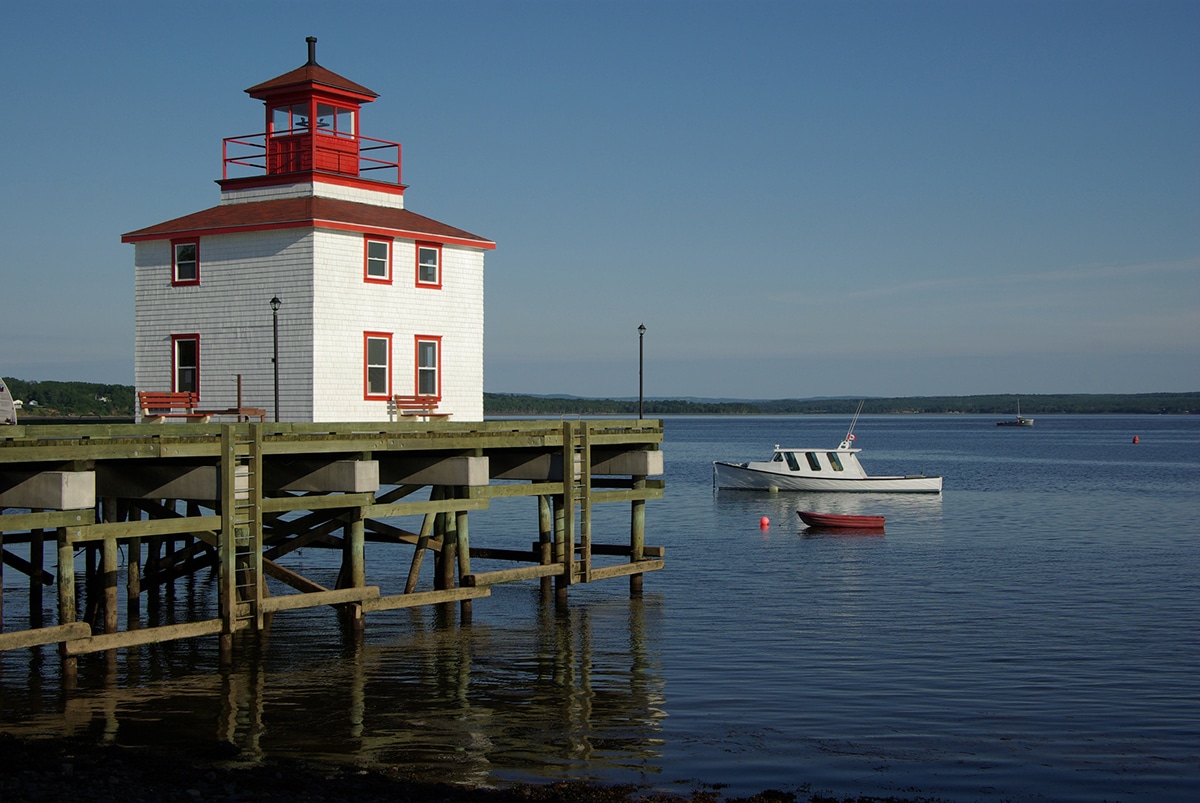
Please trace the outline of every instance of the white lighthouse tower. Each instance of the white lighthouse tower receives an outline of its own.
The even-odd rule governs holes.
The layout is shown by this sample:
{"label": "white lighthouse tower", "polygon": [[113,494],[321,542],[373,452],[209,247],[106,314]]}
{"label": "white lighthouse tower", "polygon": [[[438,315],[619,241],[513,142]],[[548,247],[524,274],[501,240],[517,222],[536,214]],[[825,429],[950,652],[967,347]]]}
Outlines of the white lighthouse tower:
{"label": "white lighthouse tower", "polygon": [[405,209],[399,143],[368,137],[360,131],[361,108],[378,95],[316,63],[315,38],[309,37],[307,64],[245,91],[265,103],[265,133],[227,138],[224,142],[220,202],[217,206],[122,235],[122,241],[135,244],[135,380],[138,391],[199,393],[201,408],[219,409],[245,405],[267,409],[268,421],[388,421],[391,398],[418,396],[455,420],[483,419],[484,256],[496,243]]}

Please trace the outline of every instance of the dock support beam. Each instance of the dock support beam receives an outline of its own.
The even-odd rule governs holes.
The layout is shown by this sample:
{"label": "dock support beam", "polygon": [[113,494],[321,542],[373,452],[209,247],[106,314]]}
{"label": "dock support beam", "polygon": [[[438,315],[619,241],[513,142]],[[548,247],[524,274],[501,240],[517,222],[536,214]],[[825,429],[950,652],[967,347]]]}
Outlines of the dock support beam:
{"label": "dock support beam", "polygon": [[[637,562],[643,559],[644,555],[645,520],[645,499],[636,499],[631,502],[630,562]],[[630,574],[629,583],[631,595],[640,595],[643,590],[643,573]],[[633,484],[633,490],[644,490],[646,486],[646,476],[635,476]]]}
{"label": "dock support beam", "polygon": [[[550,496],[543,494],[538,496],[539,536],[538,548],[539,564],[548,565],[553,562],[554,518]],[[547,600],[552,596],[553,582],[551,577],[545,576],[540,579],[540,595],[543,600]]]}
{"label": "dock support beam", "polygon": [[[59,626],[73,625],[76,620],[76,595],[73,546],[71,535],[79,531],[74,528],[59,528],[57,532],[58,572],[58,590]],[[60,643],[61,669],[64,688],[73,689],[77,681],[78,659],[66,652],[66,643]]]}
{"label": "dock support beam", "polygon": [[[467,510],[457,510],[454,514],[455,519],[456,545],[458,560],[458,584],[462,585],[462,578],[471,574],[469,536],[468,514]],[[468,622],[472,614],[472,599],[465,598],[460,601],[460,614],[462,622]],[[466,486],[457,489],[456,497],[462,499],[468,498],[469,490]]]}
{"label": "dock support beam", "polygon": [[[365,571],[365,524],[360,510],[356,510],[350,521],[343,526],[343,569],[344,587],[361,588],[366,586]],[[366,627],[362,602],[353,602],[340,607],[344,623],[354,631],[362,631]]]}

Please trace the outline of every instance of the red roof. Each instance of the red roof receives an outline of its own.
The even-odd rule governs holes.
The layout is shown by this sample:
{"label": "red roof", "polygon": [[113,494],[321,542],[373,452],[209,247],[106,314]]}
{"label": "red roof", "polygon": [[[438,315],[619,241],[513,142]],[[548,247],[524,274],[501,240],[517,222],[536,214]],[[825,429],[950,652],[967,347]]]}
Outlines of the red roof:
{"label": "red roof", "polygon": [[324,228],[383,233],[407,239],[425,240],[470,246],[490,250],[495,248],[495,243],[482,237],[406,210],[320,197],[306,197],[221,205],[122,235],[122,243],[168,239],[176,237],[234,233],[283,228]]}
{"label": "red roof", "polygon": [[284,90],[315,85],[321,85],[363,96],[367,99],[378,97],[377,93],[357,83],[343,77],[315,63],[309,63],[282,75],[244,90],[252,97],[258,98],[279,93]]}

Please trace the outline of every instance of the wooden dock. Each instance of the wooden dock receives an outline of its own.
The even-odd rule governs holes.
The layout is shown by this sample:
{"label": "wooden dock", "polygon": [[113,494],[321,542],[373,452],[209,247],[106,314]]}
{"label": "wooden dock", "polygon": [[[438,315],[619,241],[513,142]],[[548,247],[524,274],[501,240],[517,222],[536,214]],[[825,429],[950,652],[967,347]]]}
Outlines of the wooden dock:
{"label": "wooden dock", "polygon": [[[16,571],[29,583],[28,621],[9,622],[0,606],[0,651],[57,643],[66,679],[75,675],[77,655],[177,639],[211,636],[219,638],[222,661],[231,661],[235,632],[263,628],[271,614],[319,606],[334,606],[347,627],[362,628],[367,613],[431,604],[458,603],[463,617],[470,617],[472,600],[489,596],[491,585],[538,578],[543,593],[564,601],[571,585],[628,576],[631,594],[641,592],[643,574],[664,568],[663,548],[645,545],[645,501],[663,497],[662,423],[649,420],[504,421],[317,424],[97,424],[0,427],[0,592]],[[142,620],[142,600],[152,604],[180,578],[216,570],[218,604],[212,616],[152,627]],[[502,549],[470,544],[468,515],[488,510],[494,498],[532,497],[529,549]],[[369,541],[412,552],[404,588],[372,584],[365,547]],[[289,566],[288,556],[305,546],[340,550],[340,573],[331,588]],[[592,541],[592,506],[603,503],[629,503],[631,511],[628,539],[619,543]],[[57,591],[58,623],[42,623],[43,590],[52,587]],[[410,532],[386,520],[419,515],[422,526]],[[432,581],[420,582],[425,556],[433,559]],[[473,572],[472,558],[505,568]],[[57,544],[57,559],[46,565],[47,542]],[[77,580],[77,553],[82,555],[84,581]]]}

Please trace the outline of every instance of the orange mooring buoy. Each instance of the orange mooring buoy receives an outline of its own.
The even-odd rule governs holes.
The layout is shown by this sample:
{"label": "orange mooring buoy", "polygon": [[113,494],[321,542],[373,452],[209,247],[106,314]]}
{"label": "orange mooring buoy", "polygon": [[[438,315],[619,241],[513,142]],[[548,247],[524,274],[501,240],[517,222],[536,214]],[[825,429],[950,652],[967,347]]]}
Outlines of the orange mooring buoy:
{"label": "orange mooring buoy", "polygon": [[765,529],[769,528],[770,524],[770,519],[764,515],[760,520],[759,524],[761,529]]}
{"label": "orange mooring buoy", "polygon": [[1138,444],[1139,442],[1139,438],[1136,434],[1133,438],[1132,443],[1134,444]]}

